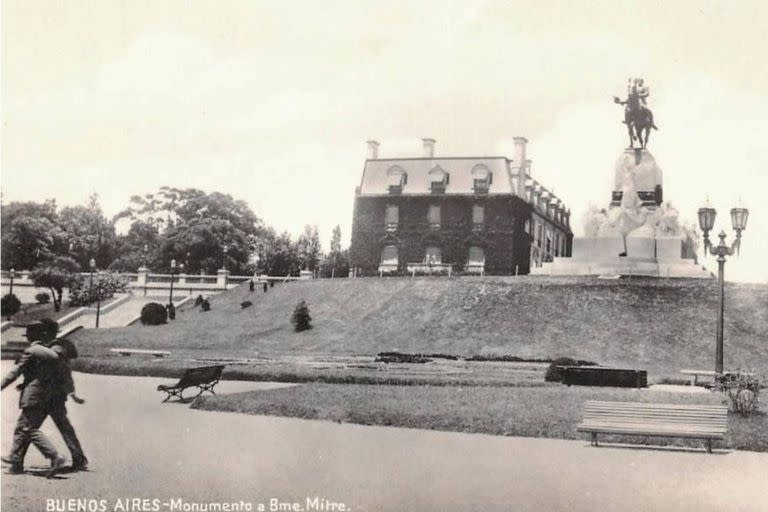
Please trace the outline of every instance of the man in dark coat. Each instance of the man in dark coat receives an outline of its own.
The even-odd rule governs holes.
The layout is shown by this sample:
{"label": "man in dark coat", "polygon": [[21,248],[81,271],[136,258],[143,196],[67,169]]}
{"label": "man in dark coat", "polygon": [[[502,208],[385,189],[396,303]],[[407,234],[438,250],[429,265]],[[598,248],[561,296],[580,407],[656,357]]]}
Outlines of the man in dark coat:
{"label": "man in dark coat", "polygon": [[23,472],[23,460],[30,443],[36,446],[44,456],[51,461],[51,468],[46,476],[49,478],[62,469],[66,461],[57,451],[51,442],[39,429],[49,412],[49,405],[58,374],[58,354],[36,341],[28,348],[12,371],[3,378],[0,389],[4,389],[21,376],[25,379],[18,387],[21,391],[19,402],[21,412],[14,430],[13,441],[10,456],[3,461],[10,464],[8,474],[18,474]]}
{"label": "man in dark coat", "polygon": [[54,341],[51,348],[59,357],[57,381],[53,389],[49,405],[49,414],[59,430],[65,443],[71,454],[72,460],[71,470],[82,471],[87,470],[88,462],[75,431],[67,415],[66,401],[68,396],[79,405],[85,401],[76,395],[69,360],[77,356],[77,351],[72,343],[65,339]]}

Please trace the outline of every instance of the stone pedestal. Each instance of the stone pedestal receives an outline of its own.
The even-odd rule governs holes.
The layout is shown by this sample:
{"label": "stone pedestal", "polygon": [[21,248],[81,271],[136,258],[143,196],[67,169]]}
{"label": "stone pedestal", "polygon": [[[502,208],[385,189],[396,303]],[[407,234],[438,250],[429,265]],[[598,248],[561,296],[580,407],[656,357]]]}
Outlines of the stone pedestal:
{"label": "stone pedestal", "polygon": [[657,249],[657,258],[662,261],[676,262],[682,259],[682,239],[679,237],[660,237],[656,239]]}
{"label": "stone pedestal", "polygon": [[631,258],[650,259],[654,259],[656,246],[654,238],[638,237],[627,237],[626,241],[627,247],[627,256]]}
{"label": "stone pedestal", "polygon": [[313,279],[313,272],[309,270],[301,270],[300,273],[300,280],[309,280]]}
{"label": "stone pedestal", "polygon": [[228,281],[229,271],[223,268],[217,271],[217,279],[216,283],[217,287],[226,288]]}

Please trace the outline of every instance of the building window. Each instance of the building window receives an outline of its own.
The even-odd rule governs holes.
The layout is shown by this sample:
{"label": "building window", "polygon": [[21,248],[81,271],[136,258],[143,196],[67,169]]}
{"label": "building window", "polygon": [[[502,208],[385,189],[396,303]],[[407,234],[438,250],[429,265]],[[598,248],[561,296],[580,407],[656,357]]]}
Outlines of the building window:
{"label": "building window", "polygon": [[446,187],[449,182],[449,174],[439,166],[437,166],[428,172],[428,176],[430,185],[430,189],[431,193],[436,194],[440,194],[445,193]]}
{"label": "building window", "polygon": [[397,205],[387,205],[385,211],[385,226],[387,231],[396,231],[399,223],[399,209]]}
{"label": "building window", "polygon": [[488,193],[490,185],[492,182],[492,174],[489,168],[481,163],[473,167],[471,171],[473,182],[473,192],[479,194]]}
{"label": "building window", "polygon": [[530,219],[526,219],[525,223],[524,224],[524,229],[527,234],[529,234],[531,233],[530,226],[531,228],[531,223]]}
{"label": "building window", "polygon": [[555,234],[555,239],[554,250],[555,254],[554,255],[555,257],[559,257],[560,255],[559,251],[560,247],[560,241],[559,234]]}
{"label": "building window", "polygon": [[440,229],[441,221],[441,209],[439,205],[430,205],[428,211],[427,219],[430,229]]}
{"label": "building window", "polygon": [[483,227],[485,222],[484,219],[484,214],[485,212],[484,205],[474,204],[472,211],[472,221],[474,230],[481,230]]}
{"label": "building window", "polygon": [[485,262],[485,255],[483,249],[480,247],[474,246],[469,247],[468,264],[470,266],[483,266]]}
{"label": "building window", "polygon": [[388,190],[390,194],[400,194],[407,181],[407,174],[400,166],[392,166],[387,171],[387,180]]}
{"label": "building window", "polygon": [[383,247],[381,254],[381,266],[391,266],[398,267],[398,247],[394,245],[388,245]]}
{"label": "building window", "polygon": [[436,246],[428,246],[425,250],[425,254],[424,263],[429,264],[442,264],[442,257],[441,248]]}
{"label": "building window", "polygon": [[536,236],[536,245],[540,248],[542,247],[543,233],[543,226],[541,223],[537,223]]}

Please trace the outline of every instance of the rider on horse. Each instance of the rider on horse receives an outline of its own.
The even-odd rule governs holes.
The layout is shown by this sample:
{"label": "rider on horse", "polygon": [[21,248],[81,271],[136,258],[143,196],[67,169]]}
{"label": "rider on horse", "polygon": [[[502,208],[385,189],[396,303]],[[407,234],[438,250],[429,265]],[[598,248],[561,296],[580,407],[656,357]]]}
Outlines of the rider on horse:
{"label": "rider on horse", "polygon": [[614,98],[615,103],[624,105],[625,118],[623,122],[628,126],[630,137],[630,147],[633,146],[632,142],[638,138],[641,143],[641,147],[645,147],[648,137],[647,132],[645,137],[642,137],[641,132],[643,130],[657,129],[653,121],[653,115],[647,105],[647,99],[649,95],[649,89],[644,83],[642,78],[629,79],[627,95],[627,99],[623,101],[617,97]]}

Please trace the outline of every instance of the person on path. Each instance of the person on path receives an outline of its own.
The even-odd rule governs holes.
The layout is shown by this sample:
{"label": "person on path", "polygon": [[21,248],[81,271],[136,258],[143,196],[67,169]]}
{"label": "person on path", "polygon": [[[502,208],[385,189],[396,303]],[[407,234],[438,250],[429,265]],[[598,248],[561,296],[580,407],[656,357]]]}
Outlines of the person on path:
{"label": "person on path", "polygon": [[75,431],[67,415],[66,401],[69,395],[75,403],[84,404],[84,400],[76,395],[69,360],[77,357],[77,351],[73,344],[67,340],[55,340],[50,348],[58,354],[59,359],[57,380],[54,387],[49,405],[49,414],[59,430],[66,445],[70,452],[72,459],[71,469],[77,471],[86,471],[88,466],[88,460],[84,453]]}
{"label": "person on path", "polygon": [[0,389],[5,389],[22,375],[25,380],[17,387],[21,391],[19,402],[21,412],[14,430],[12,447],[9,457],[2,457],[3,462],[9,464],[8,474],[23,474],[23,461],[30,443],[35,445],[42,454],[51,461],[51,467],[46,476],[50,479],[65,466],[66,459],[60,455],[47,437],[39,429],[49,413],[48,408],[58,372],[58,355],[52,350],[44,346],[40,340],[31,340],[32,344],[24,353],[16,366],[1,380]]}

